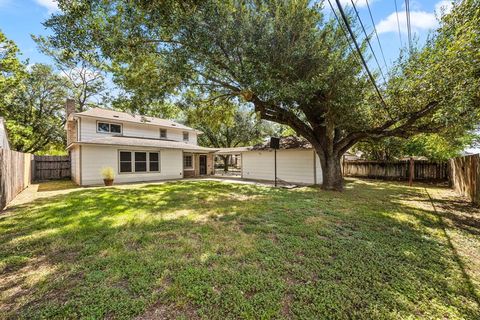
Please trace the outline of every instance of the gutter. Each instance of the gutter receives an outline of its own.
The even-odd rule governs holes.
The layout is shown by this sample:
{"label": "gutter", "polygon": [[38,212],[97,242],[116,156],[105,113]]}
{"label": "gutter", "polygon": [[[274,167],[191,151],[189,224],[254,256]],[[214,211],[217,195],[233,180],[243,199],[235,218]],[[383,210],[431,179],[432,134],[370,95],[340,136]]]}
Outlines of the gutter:
{"label": "gutter", "polygon": [[73,115],[80,118],[83,117],[97,119],[102,119],[111,121],[122,122],[126,122],[143,125],[148,125],[160,128],[175,129],[183,130],[188,131],[192,131],[198,134],[203,134],[203,132],[186,126],[182,127],[172,126],[165,126],[151,123],[147,122],[141,122],[117,118],[113,118],[98,116],[85,115],[80,113],[74,113]]}
{"label": "gutter", "polygon": [[72,143],[66,147],[67,150],[71,148],[76,145],[84,145],[105,146],[109,146],[114,147],[118,146],[125,147],[149,148],[162,149],[183,150],[190,152],[213,153],[218,151],[218,149],[213,149],[201,147],[201,149],[191,149],[180,147],[177,148],[173,147],[166,147],[148,146],[125,144],[113,144],[103,143],[84,141],[78,141]]}

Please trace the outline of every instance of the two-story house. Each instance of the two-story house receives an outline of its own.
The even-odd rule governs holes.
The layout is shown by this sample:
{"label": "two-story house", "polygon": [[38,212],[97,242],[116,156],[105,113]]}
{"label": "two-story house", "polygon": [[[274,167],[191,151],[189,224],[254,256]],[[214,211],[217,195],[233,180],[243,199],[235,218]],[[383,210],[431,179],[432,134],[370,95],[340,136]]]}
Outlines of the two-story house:
{"label": "two-story house", "polygon": [[164,180],[210,175],[214,173],[213,160],[213,153],[217,150],[203,147],[197,145],[197,137],[201,132],[181,124],[168,120],[137,115],[100,108],[95,108],[79,113],[75,113],[75,101],[68,99],[66,106],[67,120],[66,124],[67,136],[67,145],[71,158],[71,170],[72,180],[79,185],[95,185],[104,183],[101,174],[102,167],[112,167],[116,173],[115,181],[119,183]]}

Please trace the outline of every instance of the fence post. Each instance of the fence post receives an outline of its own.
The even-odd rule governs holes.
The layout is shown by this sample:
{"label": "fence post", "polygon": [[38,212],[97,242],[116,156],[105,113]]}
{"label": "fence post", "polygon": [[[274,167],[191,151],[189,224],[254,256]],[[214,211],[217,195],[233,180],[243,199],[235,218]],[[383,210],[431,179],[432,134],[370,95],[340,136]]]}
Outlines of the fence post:
{"label": "fence post", "polygon": [[414,173],[414,159],[411,157],[409,161],[410,161],[409,168],[410,169],[409,172],[409,186],[411,186],[413,185]]}
{"label": "fence post", "polygon": [[476,195],[476,173],[477,161],[476,157],[471,157],[470,170],[471,177],[470,178],[470,190],[472,202],[475,203],[477,202]]}

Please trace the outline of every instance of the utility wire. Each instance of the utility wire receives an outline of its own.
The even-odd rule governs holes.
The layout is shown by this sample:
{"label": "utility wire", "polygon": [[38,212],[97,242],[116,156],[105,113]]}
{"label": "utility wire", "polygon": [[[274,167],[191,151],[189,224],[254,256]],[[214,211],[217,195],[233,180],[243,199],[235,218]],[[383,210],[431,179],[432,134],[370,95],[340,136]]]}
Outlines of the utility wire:
{"label": "utility wire", "polygon": [[387,108],[387,106],[382,96],[373,76],[368,68],[368,66],[359,46],[355,38],[355,36],[349,24],[349,23],[342,6],[340,2],[340,0],[335,0],[340,13],[347,29],[358,53],[365,68],[370,80],[374,86],[379,97],[384,107]]}
{"label": "utility wire", "polygon": [[411,32],[410,15],[409,0],[405,0],[406,14],[407,24],[408,36],[408,40],[409,50],[411,54],[412,48],[412,41]]}
{"label": "utility wire", "polygon": [[369,47],[371,51],[375,61],[378,67],[384,83],[386,83],[386,79],[384,75],[381,67],[374,50],[371,44],[370,40],[363,23],[361,19],[358,11],[355,5],[353,0],[350,0],[357,17],[359,21],[361,27],[363,31],[365,36],[365,40],[366,40]]}
{"label": "utility wire", "polygon": [[353,54],[353,56],[357,62],[357,63],[361,64],[361,60],[360,62],[355,52],[355,51],[351,44],[349,37],[342,24],[337,14],[332,5],[330,0],[328,0],[330,7],[334,15],[336,20],[346,39],[347,43],[349,46]]}
{"label": "utility wire", "polygon": [[388,70],[388,67],[386,61],[381,43],[379,39],[379,38],[375,24],[371,10],[369,4],[368,0],[366,0],[366,2],[369,13],[374,30],[378,43],[380,49],[384,64],[385,64],[386,70]]}
{"label": "utility wire", "polygon": [[398,30],[400,42],[401,47],[403,47],[403,43],[402,40],[400,24],[399,17],[397,2],[397,0],[394,0],[395,6],[396,15],[397,21]]}

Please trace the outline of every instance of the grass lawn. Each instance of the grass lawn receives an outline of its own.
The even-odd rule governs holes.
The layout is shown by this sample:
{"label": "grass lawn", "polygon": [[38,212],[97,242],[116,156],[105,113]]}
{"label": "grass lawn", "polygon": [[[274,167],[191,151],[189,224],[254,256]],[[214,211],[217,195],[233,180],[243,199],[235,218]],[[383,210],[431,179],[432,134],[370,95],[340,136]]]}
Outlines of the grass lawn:
{"label": "grass lawn", "polygon": [[396,183],[350,180],[344,193],[322,191],[314,188],[302,188],[290,190],[208,181],[191,181],[76,190],[14,207],[0,216],[0,318],[107,318],[170,319],[174,318],[237,319],[283,318],[374,319],[424,318],[435,319],[479,319],[480,273],[480,215],[461,202],[446,196],[448,190],[431,187],[428,192],[436,199],[438,214],[434,212],[425,189],[421,187],[412,188]]}

